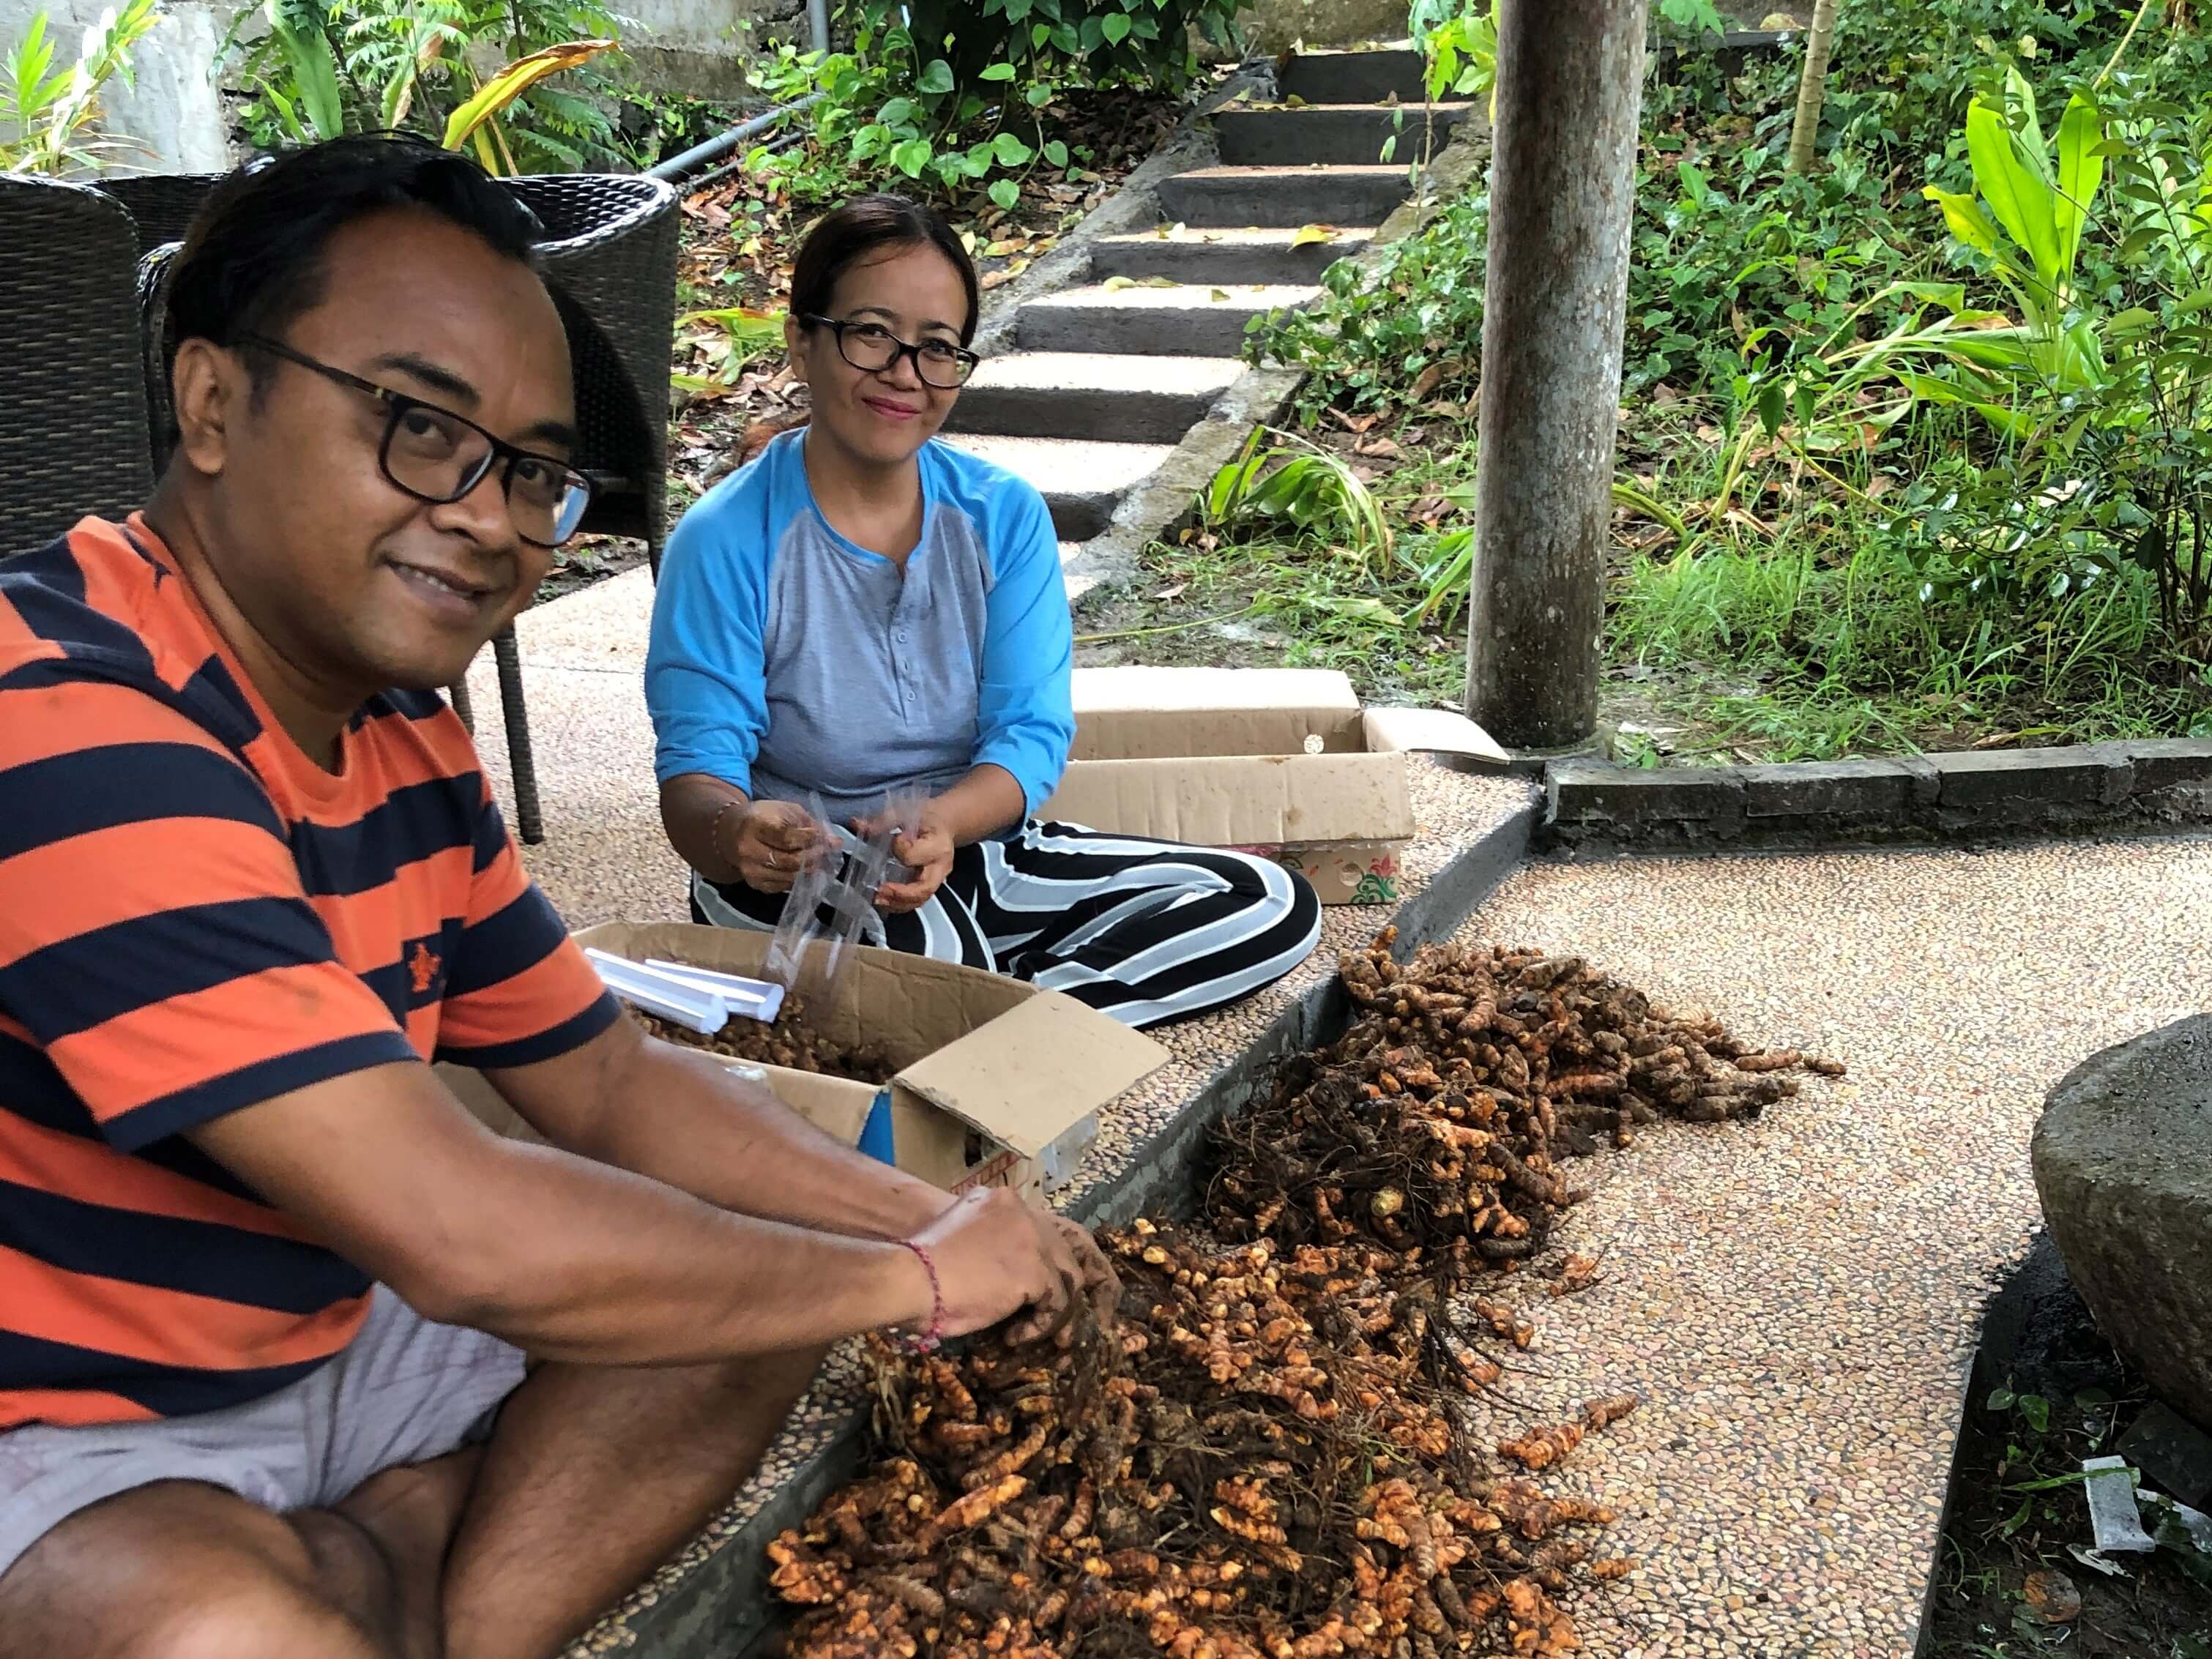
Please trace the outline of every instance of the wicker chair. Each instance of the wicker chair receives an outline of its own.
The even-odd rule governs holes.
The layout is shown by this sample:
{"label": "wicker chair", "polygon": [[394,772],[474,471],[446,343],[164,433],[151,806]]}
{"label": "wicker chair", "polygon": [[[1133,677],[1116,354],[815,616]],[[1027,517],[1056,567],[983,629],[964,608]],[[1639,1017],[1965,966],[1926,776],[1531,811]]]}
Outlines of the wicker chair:
{"label": "wicker chair", "polygon": [[[580,441],[575,462],[597,487],[582,531],[642,538],[655,574],[666,528],[666,425],[678,228],[678,197],[666,184],[638,176],[528,176],[507,181],[545,225],[538,256],[568,336],[574,368]],[[170,428],[165,298],[172,245],[149,252],[141,265],[139,289],[151,449],[156,470],[166,464]],[[544,834],[516,641],[509,629],[493,641],[515,794],[518,833],[526,843],[542,842]],[[465,721],[471,719],[465,688],[457,684],[449,694]]]}
{"label": "wicker chair", "polygon": [[663,180],[625,175],[537,175],[507,181],[545,226],[538,254],[567,325],[574,363],[581,447],[576,462],[597,486],[583,532],[643,538],[655,574],[666,529],[666,447],[679,222],[678,194]]}
{"label": "wicker chair", "polygon": [[0,358],[0,498],[8,510],[0,555],[42,545],[88,513],[119,516],[143,506],[151,489],[143,388],[132,309],[133,234],[128,214],[96,190],[40,179],[0,175],[0,290],[15,342]]}
{"label": "wicker chair", "polygon": [[102,178],[98,187],[119,200],[128,209],[137,228],[138,252],[142,258],[166,244],[181,241],[192,217],[222,174],[146,174]]}

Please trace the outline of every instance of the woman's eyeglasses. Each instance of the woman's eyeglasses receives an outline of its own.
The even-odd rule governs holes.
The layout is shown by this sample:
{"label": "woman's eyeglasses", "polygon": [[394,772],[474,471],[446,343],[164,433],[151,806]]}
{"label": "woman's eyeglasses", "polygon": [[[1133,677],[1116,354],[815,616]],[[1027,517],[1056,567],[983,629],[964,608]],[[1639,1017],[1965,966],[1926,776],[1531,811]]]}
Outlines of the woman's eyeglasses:
{"label": "woman's eyeglasses", "polygon": [[841,357],[852,367],[870,373],[888,373],[902,356],[912,360],[920,380],[933,388],[947,390],[957,389],[968,381],[981,361],[977,354],[944,340],[927,340],[915,344],[904,342],[879,323],[843,321],[817,315],[806,315],[800,319],[807,325],[828,328],[836,336]]}
{"label": "woman's eyeglasses", "polygon": [[557,547],[574,535],[590,503],[592,486],[581,472],[561,461],[514,447],[457,414],[325,363],[265,337],[248,334],[240,343],[270,353],[385,403],[389,412],[379,450],[380,466],[388,483],[416,499],[438,505],[461,500],[476,489],[494,466],[505,462],[502,486],[517,535],[538,546]]}

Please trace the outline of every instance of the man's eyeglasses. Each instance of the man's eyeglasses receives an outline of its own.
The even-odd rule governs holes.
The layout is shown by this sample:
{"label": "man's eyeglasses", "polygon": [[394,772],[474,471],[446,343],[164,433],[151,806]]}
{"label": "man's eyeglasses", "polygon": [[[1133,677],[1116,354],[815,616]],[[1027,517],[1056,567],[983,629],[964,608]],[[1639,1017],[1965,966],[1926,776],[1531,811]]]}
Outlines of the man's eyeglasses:
{"label": "man's eyeglasses", "polygon": [[581,472],[559,460],[515,447],[455,413],[331,366],[265,337],[248,334],[240,343],[272,354],[383,402],[388,415],[379,449],[380,467],[388,482],[411,497],[436,505],[459,501],[474,490],[494,466],[504,462],[503,489],[516,532],[523,539],[540,546],[556,547],[574,535],[590,503],[592,486]]}
{"label": "man's eyeglasses", "polygon": [[842,321],[817,315],[806,315],[800,319],[807,325],[828,328],[836,336],[841,356],[852,367],[870,373],[889,372],[902,356],[910,358],[921,381],[937,389],[955,390],[966,384],[981,361],[977,354],[944,340],[927,340],[915,344],[902,341],[885,326],[877,323]]}

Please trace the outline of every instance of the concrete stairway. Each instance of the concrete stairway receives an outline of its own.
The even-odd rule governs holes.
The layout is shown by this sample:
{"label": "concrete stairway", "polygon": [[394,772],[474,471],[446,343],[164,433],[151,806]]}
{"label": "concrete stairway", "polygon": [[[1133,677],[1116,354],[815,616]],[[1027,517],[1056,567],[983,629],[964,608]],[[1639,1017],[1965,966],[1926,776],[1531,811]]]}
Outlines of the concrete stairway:
{"label": "concrete stairway", "polygon": [[[953,441],[1024,475],[1047,497],[1066,556],[1105,528],[1122,499],[1157,471],[1176,443],[1238,377],[1248,325],[1257,317],[1312,304],[1327,266],[1369,246],[1375,228],[1408,194],[1410,164],[1430,142],[1440,148],[1468,106],[1423,106],[1420,59],[1409,51],[1301,55],[1281,72],[1282,106],[1224,108],[1213,115],[1221,163],[1165,179],[1159,191],[1163,224],[1156,233],[1102,237],[1091,250],[1091,283],[1024,303],[1014,320],[1016,350],[988,359],[961,397],[948,427]],[[1300,228],[1328,225],[1329,239],[1296,246]],[[1397,143],[1389,165],[1379,159],[1394,134]]]}

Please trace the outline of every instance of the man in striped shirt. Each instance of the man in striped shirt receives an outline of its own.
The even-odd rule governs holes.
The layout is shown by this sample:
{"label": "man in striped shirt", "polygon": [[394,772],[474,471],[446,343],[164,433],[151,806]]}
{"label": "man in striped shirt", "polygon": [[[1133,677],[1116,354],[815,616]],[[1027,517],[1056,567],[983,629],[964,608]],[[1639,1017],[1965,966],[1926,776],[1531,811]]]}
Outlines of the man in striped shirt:
{"label": "man in striped shirt", "polygon": [[[1000,1192],[954,1198],[836,1146],[703,1056],[648,1042],[608,998],[520,865],[464,730],[435,695],[527,601],[585,506],[562,325],[527,257],[533,222],[471,163],[425,145],[372,137],[301,151],[227,180],[194,227],[173,279],[177,453],[147,510],[0,563],[0,1657],[504,1659],[550,1654],[691,1531],[757,1461],[830,1341],[884,1326],[965,1332],[1024,1312],[1033,1334],[1109,1279],[1089,1240]],[[435,1079],[433,1058],[478,1066],[550,1146],[494,1137]]]}

